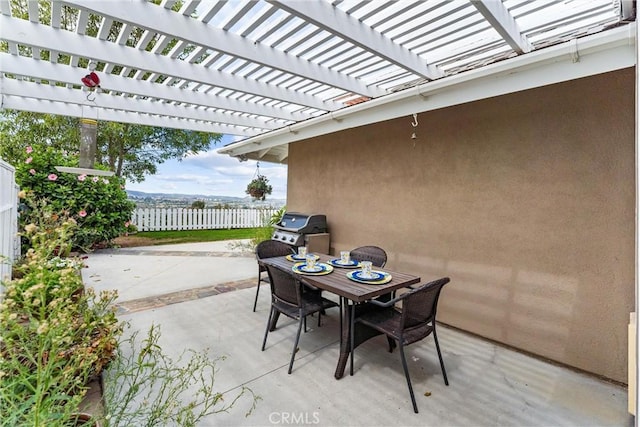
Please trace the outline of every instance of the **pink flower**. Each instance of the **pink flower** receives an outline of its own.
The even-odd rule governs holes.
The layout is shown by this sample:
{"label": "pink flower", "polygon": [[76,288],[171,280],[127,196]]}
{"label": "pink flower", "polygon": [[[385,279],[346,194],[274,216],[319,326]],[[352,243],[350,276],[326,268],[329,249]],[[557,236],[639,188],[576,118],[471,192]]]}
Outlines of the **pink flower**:
{"label": "pink flower", "polygon": [[25,161],[25,163],[29,164],[30,163],[31,163],[33,159],[31,158],[33,157],[28,157]]}
{"label": "pink flower", "polygon": [[36,173],[35,169],[30,169],[29,172],[31,175],[35,175]]}
{"label": "pink flower", "polygon": [[96,183],[100,180],[99,179],[97,176],[94,176],[92,179],[93,182]]}
{"label": "pink flower", "polygon": [[79,216],[83,218],[87,216],[87,213],[84,209],[78,212],[78,214]]}
{"label": "pink flower", "polygon": [[48,175],[48,180],[52,181],[56,181],[58,177],[57,175],[52,173],[53,174]]}
{"label": "pink flower", "polygon": [[33,148],[31,146],[27,146],[26,149],[26,153],[29,154],[32,152],[33,152]]}
{"label": "pink flower", "polygon": [[126,221],[128,222],[125,222],[124,226],[127,227],[129,227],[130,223],[130,221]]}
{"label": "pink flower", "polygon": [[78,180],[81,181],[85,181],[85,180],[87,176],[86,174],[82,174],[78,176]]}
{"label": "pink flower", "polygon": [[103,183],[105,184],[109,184],[109,181],[107,179],[103,179]]}

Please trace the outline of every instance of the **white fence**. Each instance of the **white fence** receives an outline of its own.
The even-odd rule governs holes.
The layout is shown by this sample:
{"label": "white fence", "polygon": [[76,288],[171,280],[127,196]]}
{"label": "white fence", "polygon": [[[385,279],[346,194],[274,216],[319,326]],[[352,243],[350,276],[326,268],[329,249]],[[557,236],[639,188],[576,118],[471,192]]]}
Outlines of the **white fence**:
{"label": "white fence", "polygon": [[20,257],[20,247],[17,232],[17,209],[18,197],[17,199],[18,188],[15,183],[15,169],[10,165],[0,160],[0,280],[11,278],[11,263]]}
{"label": "white fence", "polygon": [[250,228],[263,226],[270,217],[278,211],[274,209],[202,209],[180,208],[139,208],[134,210],[131,221],[139,231],[184,230]]}

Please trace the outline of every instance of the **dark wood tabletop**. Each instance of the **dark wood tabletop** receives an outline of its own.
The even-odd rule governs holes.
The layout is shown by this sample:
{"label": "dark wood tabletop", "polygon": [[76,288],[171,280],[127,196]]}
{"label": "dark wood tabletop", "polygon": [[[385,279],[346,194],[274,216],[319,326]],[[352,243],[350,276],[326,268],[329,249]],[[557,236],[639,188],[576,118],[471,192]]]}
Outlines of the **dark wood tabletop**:
{"label": "dark wood tabletop", "polygon": [[[367,284],[356,282],[348,278],[347,274],[355,269],[347,268],[342,268],[334,266],[331,273],[323,275],[308,275],[295,272],[292,269],[294,262],[287,260],[286,257],[263,258],[261,262],[290,270],[304,281],[316,287],[335,294],[354,302],[358,303],[370,300],[376,297],[420,282],[420,277],[411,274],[396,272],[384,268],[374,267],[374,271],[382,271],[391,274],[392,280],[385,284]],[[337,259],[329,255],[317,254],[320,258],[318,262],[328,263],[331,259]]]}

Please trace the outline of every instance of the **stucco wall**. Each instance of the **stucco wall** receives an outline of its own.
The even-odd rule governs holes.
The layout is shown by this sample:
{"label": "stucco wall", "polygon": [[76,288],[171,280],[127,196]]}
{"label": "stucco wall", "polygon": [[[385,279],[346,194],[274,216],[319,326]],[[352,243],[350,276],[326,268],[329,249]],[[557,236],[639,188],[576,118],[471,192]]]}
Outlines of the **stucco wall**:
{"label": "stucco wall", "polygon": [[627,325],[634,298],[634,70],[630,69],[420,114],[416,140],[411,139],[411,116],[291,144],[289,153],[288,210],[327,214],[334,252],[370,243],[384,247],[389,255],[388,268],[420,274],[424,282],[446,275],[452,279],[443,292],[439,314],[440,321],[548,358],[626,383]]}

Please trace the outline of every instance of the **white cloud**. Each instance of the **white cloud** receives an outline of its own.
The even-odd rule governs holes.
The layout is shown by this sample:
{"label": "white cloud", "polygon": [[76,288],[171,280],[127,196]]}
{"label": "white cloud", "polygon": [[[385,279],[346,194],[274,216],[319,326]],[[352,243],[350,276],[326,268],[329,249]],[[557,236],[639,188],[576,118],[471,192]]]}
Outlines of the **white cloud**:
{"label": "white cloud", "polygon": [[172,192],[178,188],[174,183],[168,182],[163,184],[159,187],[163,190]]}

